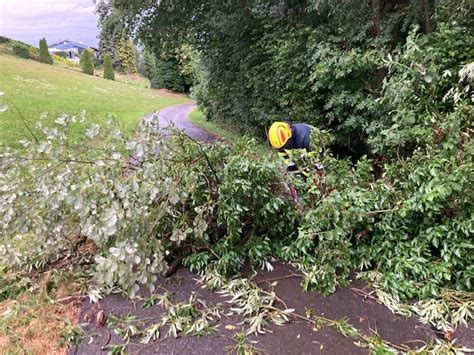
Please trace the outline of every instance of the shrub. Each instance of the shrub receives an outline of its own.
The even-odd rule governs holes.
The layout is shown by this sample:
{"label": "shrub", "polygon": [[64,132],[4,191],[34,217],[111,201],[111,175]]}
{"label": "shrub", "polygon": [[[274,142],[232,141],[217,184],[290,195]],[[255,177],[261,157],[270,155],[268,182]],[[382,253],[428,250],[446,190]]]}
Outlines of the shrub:
{"label": "shrub", "polygon": [[14,54],[22,58],[29,59],[31,59],[30,52],[30,47],[29,47],[26,45],[18,43],[13,43],[12,46],[12,50]]}
{"label": "shrub", "polygon": [[55,54],[52,56],[53,62],[57,63],[61,63],[68,66],[77,66],[77,64],[73,61],[66,59],[63,57],[59,56]]}
{"label": "shrub", "polygon": [[41,63],[48,64],[52,64],[53,62],[50,54],[49,51],[46,39],[44,38],[40,40],[39,45],[39,52],[40,50],[39,56],[39,60]]}
{"label": "shrub", "polygon": [[69,53],[67,52],[61,51],[55,52],[55,55],[58,56],[59,56],[66,59],[69,58]]}
{"label": "shrub", "polygon": [[38,49],[34,47],[30,46],[29,48],[30,58],[34,60],[39,61],[40,57],[40,53]]}
{"label": "shrub", "polygon": [[12,40],[9,38],[4,36],[0,36],[0,43],[10,43]]}
{"label": "shrub", "polygon": [[112,63],[110,56],[106,54],[104,57],[104,77],[105,79],[114,80],[115,78]]}
{"label": "shrub", "polygon": [[88,48],[84,50],[81,56],[80,65],[81,67],[83,72],[90,75],[94,75],[94,68],[93,59],[94,53],[92,49]]}

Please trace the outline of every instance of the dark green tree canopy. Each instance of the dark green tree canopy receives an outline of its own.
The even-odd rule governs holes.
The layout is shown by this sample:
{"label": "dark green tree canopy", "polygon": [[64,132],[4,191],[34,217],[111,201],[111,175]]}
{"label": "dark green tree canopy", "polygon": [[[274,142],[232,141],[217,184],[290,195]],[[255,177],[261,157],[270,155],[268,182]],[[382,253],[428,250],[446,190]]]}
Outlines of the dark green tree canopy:
{"label": "dark green tree canopy", "polygon": [[[435,30],[438,23],[455,23],[459,31],[454,35],[467,39],[466,48],[472,47],[472,5],[467,1],[442,0],[438,1],[426,0],[309,0],[305,1],[285,0],[218,2],[207,0],[163,0],[158,2],[113,0],[109,2],[115,10],[123,14],[122,20],[158,58],[165,59],[184,44],[190,44],[199,52],[201,68],[206,71],[207,80],[197,85],[206,85],[195,90],[199,92],[198,101],[205,107],[210,118],[230,120],[245,124],[254,132],[264,135],[264,127],[272,120],[283,117],[314,124],[330,129],[336,133],[336,144],[341,152],[354,156],[370,153],[368,137],[373,130],[377,130],[387,113],[376,105],[375,99],[381,97],[387,72],[384,62],[388,53],[395,53],[405,42],[412,28],[418,28],[417,33],[429,34]],[[454,72],[468,56],[466,51],[455,65]]]}

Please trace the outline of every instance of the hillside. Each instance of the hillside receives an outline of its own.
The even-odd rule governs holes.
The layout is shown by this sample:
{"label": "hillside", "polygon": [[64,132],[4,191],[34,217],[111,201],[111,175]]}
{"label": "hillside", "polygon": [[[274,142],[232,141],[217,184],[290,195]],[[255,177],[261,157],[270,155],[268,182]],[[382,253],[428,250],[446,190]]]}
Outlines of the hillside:
{"label": "hillside", "polygon": [[21,118],[14,106],[15,105],[32,128],[43,113],[47,113],[46,122],[52,122],[62,113],[76,115],[85,109],[88,120],[96,122],[104,121],[108,114],[113,113],[127,132],[131,131],[139,119],[145,114],[167,106],[185,102],[186,98],[140,87],[129,83],[109,81],[98,77],[88,76],[78,72],[56,66],[45,65],[31,60],[20,59],[9,55],[0,55],[0,89],[3,93],[2,102],[7,100],[8,110],[0,114],[0,142],[9,146],[15,146],[19,140],[25,137],[26,129],[22,123]]}

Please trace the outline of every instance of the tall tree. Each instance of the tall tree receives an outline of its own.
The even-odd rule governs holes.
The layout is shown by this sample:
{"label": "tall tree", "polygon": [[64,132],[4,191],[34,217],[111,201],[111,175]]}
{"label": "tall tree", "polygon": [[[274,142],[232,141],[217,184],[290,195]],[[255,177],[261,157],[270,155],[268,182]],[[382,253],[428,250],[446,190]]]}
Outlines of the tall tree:
{"label": "tall tree", "polygon": [[119,10],[112,6],[111,2],[108,0],[98,0],[96,3],[96,12],[99,16],[98,25],[100,32],[98,37],[99,41],[99,51],[102,56],[109,55],[111,59],[112,63],[115,68],[120,68],[122,64],[122,60],[118,53],[119,46],[122,39],[128,33]]}
{"label": "tall tree", "polygon": [[40,52],[39,61],[42,63],[48,64],[52,64],[53,62],[50,54],[49,51],[46,39],[45,38],[41,38],[39,42]]}
{"label": "tall tree", "polygon": [[140,53],[139,58],[137,65],[137,69],[140,74],[147,78],[151,80],[155,72],[156,62],[156,60],[154,55],[155,54],[151,53],[147,48]]}

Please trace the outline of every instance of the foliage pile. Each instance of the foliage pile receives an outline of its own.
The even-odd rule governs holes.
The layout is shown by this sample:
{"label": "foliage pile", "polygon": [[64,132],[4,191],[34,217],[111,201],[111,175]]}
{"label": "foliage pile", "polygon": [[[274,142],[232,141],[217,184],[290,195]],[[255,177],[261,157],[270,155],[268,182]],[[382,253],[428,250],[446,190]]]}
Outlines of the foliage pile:
{"label": "foliage pile", "polygon": [[93,59],[95,55],[92,49],[88,48],[84,50],[81,56],[80,61],[80,65],[82,69],[83,72],[89,75],[94,75],[94,66]]}
{"label": "foliage pile", "polygon": [[[100,286],[107,289],[118,285],[134,295],[142,284],[152,288],[158,274],[166,269],[167,261],[193,253],[198,256],[189,262],[193,268],[201,270],[212,263],[218,272],[229,275],[238,271],[248,254],[255,265],[260,265],[269,257],[271,239],[280,239],[287,236],[295,219],[295,211],[278,196],[283,187],[280,173],[273,162],[255,160],[244,144],[232,149],[222,144],[204,147],[184,137],[165,141],[159,134],[154,119],[145,121],[134,139],[127,142],[120,131],[111,123],[108,127],[91,126],[86,133],[87,140],[79,145],[67,141],[67,131],[77,118],[63,116],[57,119],[55,127],[40,129],[45,139],[38,142],[24,142],[24,153],[9,151],[2,153],[0,207],[2,242],[0,247],[1,261],[13,268],[33,267],[41,268],[74,249],[78,237],[90,238],[98,247],[100,252],[95,259],[96,278]],[[131,155],[142,162],[135,174],[124,174],[124,162]],[[212,250],[212,254],[196,253],[204,250]]]}
{"label": "foliage pile", "polygon": [[[394,143],[393,159],[385,163],[383,174],[377,177],[374,173],[375,162],[365,157],[355,163],[335,158],[329,148],[324,155],[325,172],[315,172],[305,181],[281,174],[278,159],[257,156],[248,148],[255,143],[242,141],[231,147],[218,143],[208,147],[182,135],[166,139],[161,136],[154,117],[142,122],[135,137],[127,142],[111,120],[106,127],[89,126],[82,144],[67,142],[67,132],[77,118],[66,116],[58,117],[55,127],[39,127],[38,141],[23,142],[23,151],[7,151],[2,154],[0,212],[2,240],[0,251],[2,262],[15,268],[41,268],[74,250],[78,237],[91,239],[98,247],[95,265],[96,280],[102,289],[109,290],[117,285],[134,295],[142,284],[153,289],[157,274],[165,271],[169,262],[184,257],[184,262],[192,271],[229,276],[237,273],[247,258],[255,267],[271,269],[270,258],[277,256],[298,266],[304,274],[303,288],[329,293],[346,282],[350,271],[374,269],[380,274],[376,281],[380,289],[398,301],[417,297],[425,299],[443,295],[448,288],[472,292],[473,264],[472,187],[474,166],[470,122],[473,112],[470,87],[474,78],[473,64],[461,69],[459,83],[449,89],[435,114],[426,105],[425,115],[414,121],[402,121],[394,114],[392,127],[380,133],[386,136],[382,148]],[[425,95],[432,95],[432,79],[427,81],[425,69],[409,63],[419,54],[413,41],[399,57],[391,58],[391,68],[401,79],[385,82],[383,100],[389,100],[394,105],[427,103]],[[295,206],[287,196],[287,178],[302,191],[300,206]],[[333,137],[327,132],[316,130],[312,139],[320,146],[327,145]],[[472,305],[462,302],[454,307],[468,307],[456,318],[458,323],[472,317]],[[296,155],[292,158],[302,167],[314,165],[316,158]],[[141,162],[133,173],[126,167],[130,155]],[[400,91],[400,82],[408,80],[414,84],[412,88]],[[416,149],[408,156],[405,150],[415,145]],[[441,106],[451,107],[450,111],[444,113]]]}
{"label": "foliage pile", "polygon": [[[144,43],[160,53],[171,53],[187,43],[198,50],[199,65],[193,70],[197,83],[193,93],[210,118],[234,122],[260,132],[272,120],[283,117],[314,124],[332,134],[313,137],[318,142],[330,143],[325,159],[326,171],[296,185],[309,192],[302,202],[303,217],[297,239],[280,249],[280,255],[298,264],[305,274],[304,288],[329,293],[346,280],[351,270],[374,268],[383,273],[379,283],[383,289],[401,299],[435,297],[445,286],[472,292],[474,272],[473,265],[472,183],[473,179],[472,142],[473,27],[471,3],[448,0],[436,1],[351,1],[332,2],[317,0],[300,1],[254,1],[218,3],[210,1],[162,1],[156,4],[138,0],[125,3],[117,0],[110,3],[128,18],[127,24],[136,31]],[[314,164],[295,157],[301,167]],[[192,259],[209,258],[197,253]],[[266,251],[265,241],[259,246]]]}
{"label": "foliage pile", "polygon": [[53,64],[53,61],[49,52],[49,51],[46,39],[44,38],[42,38],[39,43],[39,47],[40,53],[39,60],[41,63],[48,64]]}
{"label": "foliage pile", "polygon": [[104,57],[104,72],[103,76],[105,79],[114,80],[115,80],[115,76],[114,73],[112,63],[110,56],[106,54]]}
{"label": "foliage pile", "polygon": [[301,226],[298,238],[286,252],[290,259],[301,258],[300,266],[306,275],[305,288],[315,288],[326,293],[334,291],[336,285],[343,282],[353,268],[377,268],[382,274],[379,283],[382,288],[401,299],[426,298],[440,295],[442,287],[453,287],[458,290],[473,291],[474,261],[472,236],[474,231],[472,215],[474,198],[472,194],[474,173],[472,130],[471,124],[473,113],[471,86],[474,78],[473,63],[460,70],[460,84],[445,90],[446,96],[437,103],[429,99],[438,93],[445,76],[456,75],[445,72],[436,77],[436,73],[414,63],[413,57],[422,55],[412,41],[400,57],[392,58],[389,69],[397,72],[397,76],[385,83],[383,101],[394,106],[390,125],[373,144],[393,159],[384,161],[382,176],[373,172],[378,163],[365,157],[361,158],[355,165],[336,159],[329,152],[324,158],[327,174],[309,179],[306,188],[311,189],[305,207],[309,209]]}

